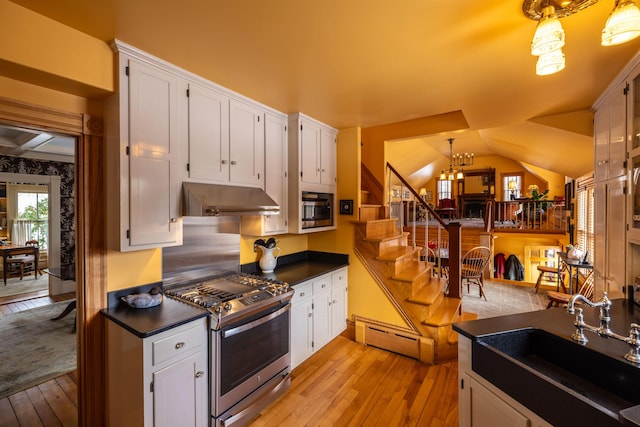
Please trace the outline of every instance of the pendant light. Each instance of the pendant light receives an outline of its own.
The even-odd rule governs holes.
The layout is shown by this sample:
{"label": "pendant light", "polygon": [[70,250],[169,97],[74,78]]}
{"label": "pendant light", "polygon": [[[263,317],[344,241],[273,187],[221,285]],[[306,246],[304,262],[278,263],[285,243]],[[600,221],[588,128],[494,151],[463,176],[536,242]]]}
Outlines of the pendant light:
{"label": "pendant light", "polygon": [[538,60],[536,64],[536,74],[541,76],[553,74],[558,72],[565,68],[565,56],[562,50],[556,50],[539,56]]}
{"label": "pendant light", "polygon": [[543,15],[538,24],[531,43],[531,55],[538,56],[545,54],[561,49],[565,44],[565,34],[559,19],[555,15],[555,8],[552,6],[546,6],[542,11]]}
{"label": "pendant light", "polygon": [[601,44],[604,46],[611,46],[621,44],[640,36],[640,10],[633,0],[616,0],[616,5],[606,21],[605,27],[602,31],[602,37]]}

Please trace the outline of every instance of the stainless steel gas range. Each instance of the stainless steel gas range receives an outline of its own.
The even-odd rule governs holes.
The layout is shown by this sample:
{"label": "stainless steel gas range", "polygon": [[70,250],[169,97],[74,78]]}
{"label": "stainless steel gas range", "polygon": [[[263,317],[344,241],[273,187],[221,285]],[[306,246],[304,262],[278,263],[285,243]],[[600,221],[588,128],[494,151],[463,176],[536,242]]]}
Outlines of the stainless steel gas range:
{"label": "stainless steel gas range", "polygon": [[242,425],[284,392],[290,385],[290,352],[289,345],[290,315],[289,311],[293,290],[286,284],[246,274],[234,274],[165,290],[166,295],[210,310],[210,387],[212,426]]}
{"label": "stainless steel gas range", "polygon": [[[206,269],[185,269],[183,252],[192,250],[188,247],[180,249],[173,249],[163,253],[163,263],[170,264],[180,258],[180,272],[166,279],[164,291],[167,296],[187,303],[199,306],[209,311],[210,410],[212,419],[211,426],[241,426],[245,424],[265,407],[287,390],[290,384],[290,302],[294,292],[287,284],[259,276],[230,271],[215,270],[215,275],[211,276],[212,263],[208,263]],[[228,231],[223,236],[216,234],[214,240],[220,247],[220,242],[230,238]],[[228,251],[214,259],[226,260],[228,266]],[[199,227],[190,232],[202,237],[203,229]],[[192,276],[210,274],[201,280]],[[229,244],[221,245],[229,249]]]}

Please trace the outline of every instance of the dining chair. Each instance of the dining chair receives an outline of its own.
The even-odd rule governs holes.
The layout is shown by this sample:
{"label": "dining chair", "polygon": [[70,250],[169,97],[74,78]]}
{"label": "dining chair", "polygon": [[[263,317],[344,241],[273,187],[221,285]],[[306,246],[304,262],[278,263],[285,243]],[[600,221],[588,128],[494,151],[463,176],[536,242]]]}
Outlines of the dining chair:
{"label": "dining chair", "polygon": [[[36,257],[33,253],[26,253],[21,253],[8,257],[7,262],[9,269],[9,276],[18,276],[22,280],[25,275],[30,275],[32,271],[37,279],[37,267],[35,264]],[[38,240],[30,240],[25,243],[25,246],[29,247],[38,248]]]}
{"label": "dining chair", "polygon": [[[568,271],[566,264],[563,262],[559,262],[559,266],[552,266],[538,265],[536,269],[540,272],[535,285],[535,293],[538,293],[539,287],[543,281],[553,282],[558,284],[557,291],[564,290],[566,289],[565,282],[565,278]],[[559,288],[561,284],[562,288]]]}
{"label": "dining chair", "polygon": [[461,281],[463,285],[466,281],[468,293],[469,292],[471,283],[477,284],[479,287],[480,296],[487,300],[483,285],[483,277],[485,269],[490,260],[491,252],[490,248],[482,246],[478,246],[471,249],[463,255],[461,265]]}
{"label": "dining chair", "polygon": [[[547,291],[547,296],[549,300],[547,307],[548,308],[556,306],[562,306],[568,304],[569,301],[572,295],[555,291]],[[594,288],[594,276],[593,271],[589,271],[577,293],[584,295],[588,300],[593,300]]]}

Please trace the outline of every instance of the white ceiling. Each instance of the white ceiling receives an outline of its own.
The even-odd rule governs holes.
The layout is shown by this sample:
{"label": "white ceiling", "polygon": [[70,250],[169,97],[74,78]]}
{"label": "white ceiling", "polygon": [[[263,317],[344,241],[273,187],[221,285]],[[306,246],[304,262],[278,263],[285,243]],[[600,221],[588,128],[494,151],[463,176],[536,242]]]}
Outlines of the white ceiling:
{"label": "white ceiling", "polygon": [[67,136],[54,134],[7,126],[0,126],[0,154],[20,157],[67,162],[74,162],[75,146],[75,138]]}
{"label": "white ceiling", "polygon": [[[435,170],[448,161],[448,137],[455,137],[454,150],[505,156],[574,177],[593,169],[590,107],[640,47],[640,39],[615,47],[600,47],[600,33],[615,0],[602,0],[587,9],[561,20],[566,33],[566,69],[552,76],[535,76],[536,59],[528,52],[536,22],[524,17],[520,1],[459,0],[455,2],[419,0],[328,0],[317,2],[286,0],[257,1],[243,0],[163,0],[12,0],[14,2],[105,41],[116,38],[286,113],[301,111],[339,129],[359,126],[364,128],[461,110],[470,128],[415,136],[412,158],[397,158],[397,167],[403,174],[412,175],[416,166],[405,168],[405,164],[429,165]],[[424,157],[415,163],[416,152]]]}

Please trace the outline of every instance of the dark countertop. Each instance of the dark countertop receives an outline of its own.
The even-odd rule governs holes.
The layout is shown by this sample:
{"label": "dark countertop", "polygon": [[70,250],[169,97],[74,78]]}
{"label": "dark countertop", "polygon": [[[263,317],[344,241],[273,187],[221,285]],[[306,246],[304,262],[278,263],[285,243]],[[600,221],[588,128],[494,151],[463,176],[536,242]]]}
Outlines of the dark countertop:
{"label": "dark countertop", "polygon": [[[569,341],[575,330],[574,321],[576,316],[568,314],[564,308],[553,308],[549,309],[519,314],[455,323],[453,329],[473,341],[477,341],[481,337],[526,328],[535,328],[544,330]],[[610,329],[619,335],[628,336],[631,323],[640,323],[640,308],[625,299],[617,299],[612,301]],[[632,364],[625,360],[624,356],[629,349],[629,345],[621,341],[611,338],[601,337],[594,333],[585,330],[585,334],[589,340],[585,347],[626,364]],[[634,407],[622,412],[620,421],[627,425],[640,425],[640,410]],[[585,323],[594,326],[599,326],[599,309],[582,305]],[[592,369],[599,369],[595,365]]]}
{"label": "dark countertop", "polygon": [[124,302],[120,301],[118,297],[131,294],[146,292],[158,284],[151,284],[145,286],[116,291],[109,294],[110,307],[100,310],[103,315],[129,331],[140,338],[145,338],[206,316],[210,313],[204,309],[164,296],[161,304],[155,307],[138,309],[132,308]]}
{"label": "dark countertop", "polygon": [[349,265],[349,255],[311,251],[305,251],[294,254],[283,256],[278,258],[276,267],[273,273],[261,273],[258,262],[241,265],[241,271],[247,273],[256,274],[285,282],[292,286],[336,270]]}
{"label": "dark countertop", "polygon": [[[143,309],[133,309],[119,299],[120,297],[136,293],[147,293],[155,286],[162,286],[161,282],[151,284],[110,292],[108,296],[108,307],[100,311],[104,316],[141,338],[145,338],[199,318],[205,317],[210,313],[204,309],[165,296],[161,305],[155,307]],[[286,282],[292,286],[349,265],[348,255],[313,251],[306,251],[279,257],[274,273],[261,273],[258,263],[245,264],[241,266],[241,272],[256,274]]]}

